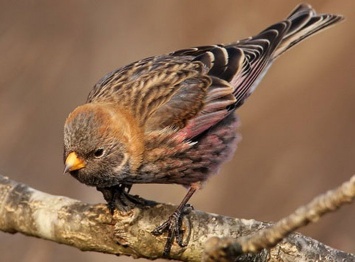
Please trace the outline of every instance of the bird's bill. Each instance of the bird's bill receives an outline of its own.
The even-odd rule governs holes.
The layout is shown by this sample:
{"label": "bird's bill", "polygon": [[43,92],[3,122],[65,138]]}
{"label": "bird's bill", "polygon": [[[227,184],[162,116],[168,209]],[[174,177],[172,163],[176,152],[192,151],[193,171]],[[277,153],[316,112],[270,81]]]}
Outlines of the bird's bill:
{"label": "bird's bill", "polygon": [[64,173],[81,169],[85,167],[85,161],[80,158],[79,158],[75,152],[71,152],[67,157],[65,162],[65,166]]}

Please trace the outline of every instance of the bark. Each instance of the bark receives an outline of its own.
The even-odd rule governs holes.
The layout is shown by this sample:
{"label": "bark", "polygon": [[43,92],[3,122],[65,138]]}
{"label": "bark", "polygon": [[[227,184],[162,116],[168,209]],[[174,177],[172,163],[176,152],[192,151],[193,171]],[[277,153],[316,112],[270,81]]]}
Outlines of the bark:
{"label": "bark", "polygon": [[[54,196],[31,188],[26,185],[13,181],[6,177],[0,176],[0,230],[10,233],[20,233],[76,247],[84,251],[92,251],[152,259],[161,258],[166,239],[166,235],[155,237],[150,232],[174,211],[175,206],[164,204],[156,204],[142,209],[136,208],[128,212],[116,212],[112,216],[105,204],[92,205],[62,196]],[[297,233],[290,234],[274,247],[264,249],[255,254],[241,254],[229,241],[249,236],[272,224],[251,220],[232,218],[193,210],[183,218],[184,240],[188,245],[182,248],[174,244],[170,254],[170,258],[182,261],[211,261],[215,260],[222,261],[316,261],[355,261],[355,255],[346,253],[327,246],[317,241]]]}

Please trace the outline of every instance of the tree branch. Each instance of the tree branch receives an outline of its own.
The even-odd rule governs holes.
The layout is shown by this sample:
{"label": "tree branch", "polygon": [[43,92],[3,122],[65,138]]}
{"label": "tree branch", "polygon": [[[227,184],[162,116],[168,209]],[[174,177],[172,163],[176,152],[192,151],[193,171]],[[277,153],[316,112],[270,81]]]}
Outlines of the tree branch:
{"label": "tree branch", "polygon": [[[0,176],[0,230],[10,233],[20,233],[76,247],[85,251],[94,251],[119,255],[123,255],[153,259],[161,257],[166,240],[164,236],[155,237],[150,232],[172,213],[175,207],[167,204],[158,204],[142,209],[136,208],[129,212],[125,213],[115,211],[113,217],[105,204],[92,205],[61,196],[54,196],[38,191],[27,186],[13,181],[6,177]],[[212,258],[204,256],[205,242],[212,237],[217,237],[221,239],[212,238],[207,244],[205,248],[215,244],[225,237],[238,238],[249,236],[272,224],[250,220],[231,218],[194,210],[184,217],[183,225],[185,241],[189,243],[184,249],[174,245],[170,253],[171,258],[183,261],[200,261],[203,257],[207,260]],[[245,254],[238,257],[238,261],[284,261],[316,258],[320,260],[335,261],[343,259],[350,261],[355,261],[354,255],[333,249],[317,241],[294,232],[284,239],[272,249],[264,249],[256,254]]]}

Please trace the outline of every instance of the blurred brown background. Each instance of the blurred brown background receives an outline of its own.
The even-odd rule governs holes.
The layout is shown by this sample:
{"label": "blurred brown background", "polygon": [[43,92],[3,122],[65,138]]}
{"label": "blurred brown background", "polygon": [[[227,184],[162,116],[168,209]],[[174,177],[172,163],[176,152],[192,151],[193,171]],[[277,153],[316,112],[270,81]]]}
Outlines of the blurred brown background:
{"label": "blurred brown background", "polygon": [[[282,19],[297,5],[299,1],[186,1],[25,1],[17,4],[9,1],[0,1],[0,173],[49,193],[67,196],[91,203],[104,202],[101,194],[94,189],[86,187],[67,175],[63,175],[62,150],[62,128],[67,114],[78,105],[84,102],[88,93],[97,80],[110,71],[138,59],[196,45],[229,42],[249,36]],[[250,218],[266,221],[276,221],[317,195],[340,184],[355,173],[355,88],[353,84],[355,77],[355,5],[352,0],[336,1],[308,1],[319,12],[331,12],[346,15],[346,21],[308,40],[286,54],[275,63],[256,92],[238,112],[243,123],[240,129],[243,139],[233,160],[224,166],[220,174],[210,179],[205,188],[194,196],[191,202],[197,209],[235,217]],[[0,233],[0,261],[131,261],[130,258],[79,251],[74,248],[24,236]],[[303,233],[336,248],[355,253],[355,205],[353,204],[323,218],[315,225],[308,226]],[[178,204],[186,190],[178,185],[141,185],[133,187],[133,192],[149,199]]]}

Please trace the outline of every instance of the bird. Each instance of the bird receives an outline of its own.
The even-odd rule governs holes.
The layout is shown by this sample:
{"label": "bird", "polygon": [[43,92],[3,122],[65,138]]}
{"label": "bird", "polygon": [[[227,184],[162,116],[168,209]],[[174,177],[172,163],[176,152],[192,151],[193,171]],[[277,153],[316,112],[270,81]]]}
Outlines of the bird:
{"label": "bird", "polygon": [[332,14],[318,14],[309,4],[299,4],[287,18],[270,26],[254,36],[228,44],[207,45],[179,50],[167,54],[149,57],[112,71],[98,81],[88,95],[86,103],[75,108],[66,119],[64,126],[64,173],[68,173],[82,183],[95,187],[102,192],[112,212],[116,209],[126,211],[141,203],[140,199],[129,194],[132,185],[153,183],[160,184],[178,184],[187,188],[187,194],[175,211],[167,220],[152,231],[155,236],[168,232],[167,242],[164,248],[164,254],[168,255],[175,239],[181,247],[187,245],[182,240],[181,219],[192,195],[199,189],[210,176],[216,174],[223,163],[233,156],[240,138],[237,131],[239,120],[235,112],[254,91],[274,61],[292,47],[310,36],[343,20],[343,16]]}

